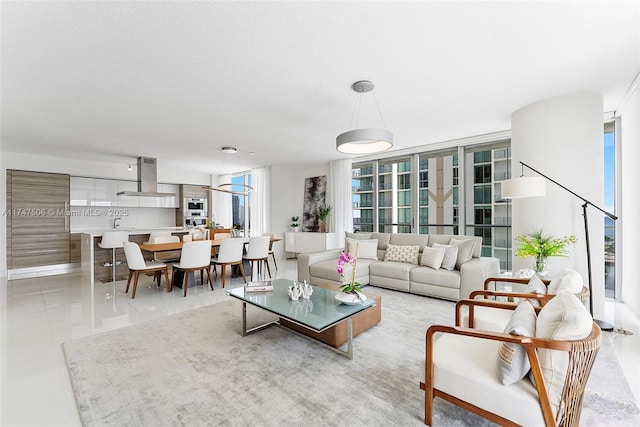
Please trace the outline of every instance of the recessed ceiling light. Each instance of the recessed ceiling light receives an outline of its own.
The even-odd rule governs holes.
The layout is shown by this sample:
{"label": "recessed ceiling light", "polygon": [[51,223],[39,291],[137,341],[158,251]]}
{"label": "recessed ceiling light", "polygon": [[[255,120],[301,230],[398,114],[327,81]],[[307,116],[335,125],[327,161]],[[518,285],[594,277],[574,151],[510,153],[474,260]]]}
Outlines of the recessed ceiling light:
{"label": "recessed ceiling light", "polygon": [[225,153],[230,154],[234,154],[238,151],[237,150],[235,147],[222,147],[222,151]]}

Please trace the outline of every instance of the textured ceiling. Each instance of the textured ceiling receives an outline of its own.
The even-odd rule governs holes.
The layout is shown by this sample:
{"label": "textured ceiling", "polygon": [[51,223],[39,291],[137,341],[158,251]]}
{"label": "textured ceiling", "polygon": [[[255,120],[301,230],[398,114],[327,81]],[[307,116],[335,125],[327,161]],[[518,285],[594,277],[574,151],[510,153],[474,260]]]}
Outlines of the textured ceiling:
{"label": "textured ceiling", "polygon": [[[131,162],[138,156],[156,157],[162,167],[181,164],[203,173],[228,173],[263,165],[306,165],[347,157],[335,150],[335,137],[356,125],[351,121],[358,96],[349,87],[354,81],[367,78],[377,84],[374,93],[388,129],[394,133],[395,150],[509,129],[511,113],[533,102],[568,93],[590,91],[604,94],[604,111],[615,111],[640,69],[639,1],[499,2],[116,2],[1,2],[1,147],[3,151],[40,152],[71,158]],[[364,96],[358,127],[383,126],[372,98]],[[237,155],[224,155],[219,148],[230,145],[242,150]]]}

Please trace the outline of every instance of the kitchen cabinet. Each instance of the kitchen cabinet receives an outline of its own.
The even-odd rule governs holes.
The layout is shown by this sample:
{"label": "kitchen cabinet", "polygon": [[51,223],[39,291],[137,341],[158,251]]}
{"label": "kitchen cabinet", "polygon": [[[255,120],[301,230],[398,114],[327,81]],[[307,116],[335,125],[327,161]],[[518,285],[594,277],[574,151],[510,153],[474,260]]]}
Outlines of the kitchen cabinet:
{"label": "kitchen cabinet", "polygon": [[94,197],[92,206],[99,206],[104,207],[113,206],[117,206],[118,202],[118,196],[116,195],[118,191],[118,181],[116,180],[94,178]]}
{"label": "kitchen cabinet", "polygon": [[71,206],[92,206],[95,198],[94,180],[93,178],[79,177],[72,177],[70,179],[70,202]]}
{"label": "kitchen cabinet", "polygon": [[70,242],[69,221],[70,175],[13,170],[7,170],[7,266],[9,270],[51,265],[66,264],[70,263]]}
{"label": "kitchen cabinet", "polygon": [[172,193],[176,196],[169,197],[118,196],[117,193],[121,191],[138,191],[137,182],[109,179],[82,177],[71,177],[70,184],[70,197],[72,206],[122,207],[148,207],[179,208],[179,192],[180,186],[176,184],[158,184],[158,192]]}

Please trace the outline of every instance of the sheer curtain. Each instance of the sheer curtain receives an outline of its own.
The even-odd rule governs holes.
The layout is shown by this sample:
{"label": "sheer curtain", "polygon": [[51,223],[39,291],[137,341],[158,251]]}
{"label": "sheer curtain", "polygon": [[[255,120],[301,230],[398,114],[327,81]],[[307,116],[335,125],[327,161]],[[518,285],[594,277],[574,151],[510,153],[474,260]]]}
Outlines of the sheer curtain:
{"label": "sheer curtain", "polygon": [[[220,224],[224,227],[233,228],[232,194],[215,191],[211,191],[212,203],[212,217],[216,223]],[[217,187],[219,183],[226,183],[231,182],[232,176],[230,175],[222,175],[217,177],[212,177],[212,187]]]}
{"label": "sheer curtain", "polygon": [[252,180],[251,182],[253,189],[251,193],[250,220],[250,236],[261,236],[264,232],[268,231],[269,224],[270,200],[270,169],[267,167],[252,169]]}
{"label": "sheer curtain", "polygon": [[330,219],[330,231],[336,232],[339,240],[343,238],[345,231],[353,231],[352,192],[352,162],[350,158],[348,159],[343,159],[330,162],[329,181],[329,192],[328,203],[333,207]]}

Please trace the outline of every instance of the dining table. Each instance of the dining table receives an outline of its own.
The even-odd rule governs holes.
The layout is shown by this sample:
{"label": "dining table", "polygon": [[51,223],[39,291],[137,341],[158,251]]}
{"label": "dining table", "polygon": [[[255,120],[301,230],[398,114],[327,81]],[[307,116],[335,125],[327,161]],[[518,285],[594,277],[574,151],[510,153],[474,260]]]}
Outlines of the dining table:
{"label": "dining table", "polygon": [[[139,244],[140,249],[144,251],[153,252],[155,260],[157,252],[164,252],[181,250],[185,242],[179,241],[180,242],[156,243],[152,244],[146,243]],[[212,255],[215,255],[217,249],[225,239],[210,239],[212,250],[211,248]],[[188,282],[188,286],[191,287],[195,285],[195,276],[191,274]],[[239,238],[244,240],[245,245],[250,242],[250,237],[231,237],[234,238]],[[180,275],[176,280],[176,286],[181,287],[182,279]],[[280,238],[271,237],[271,244],[283,240]]]}

